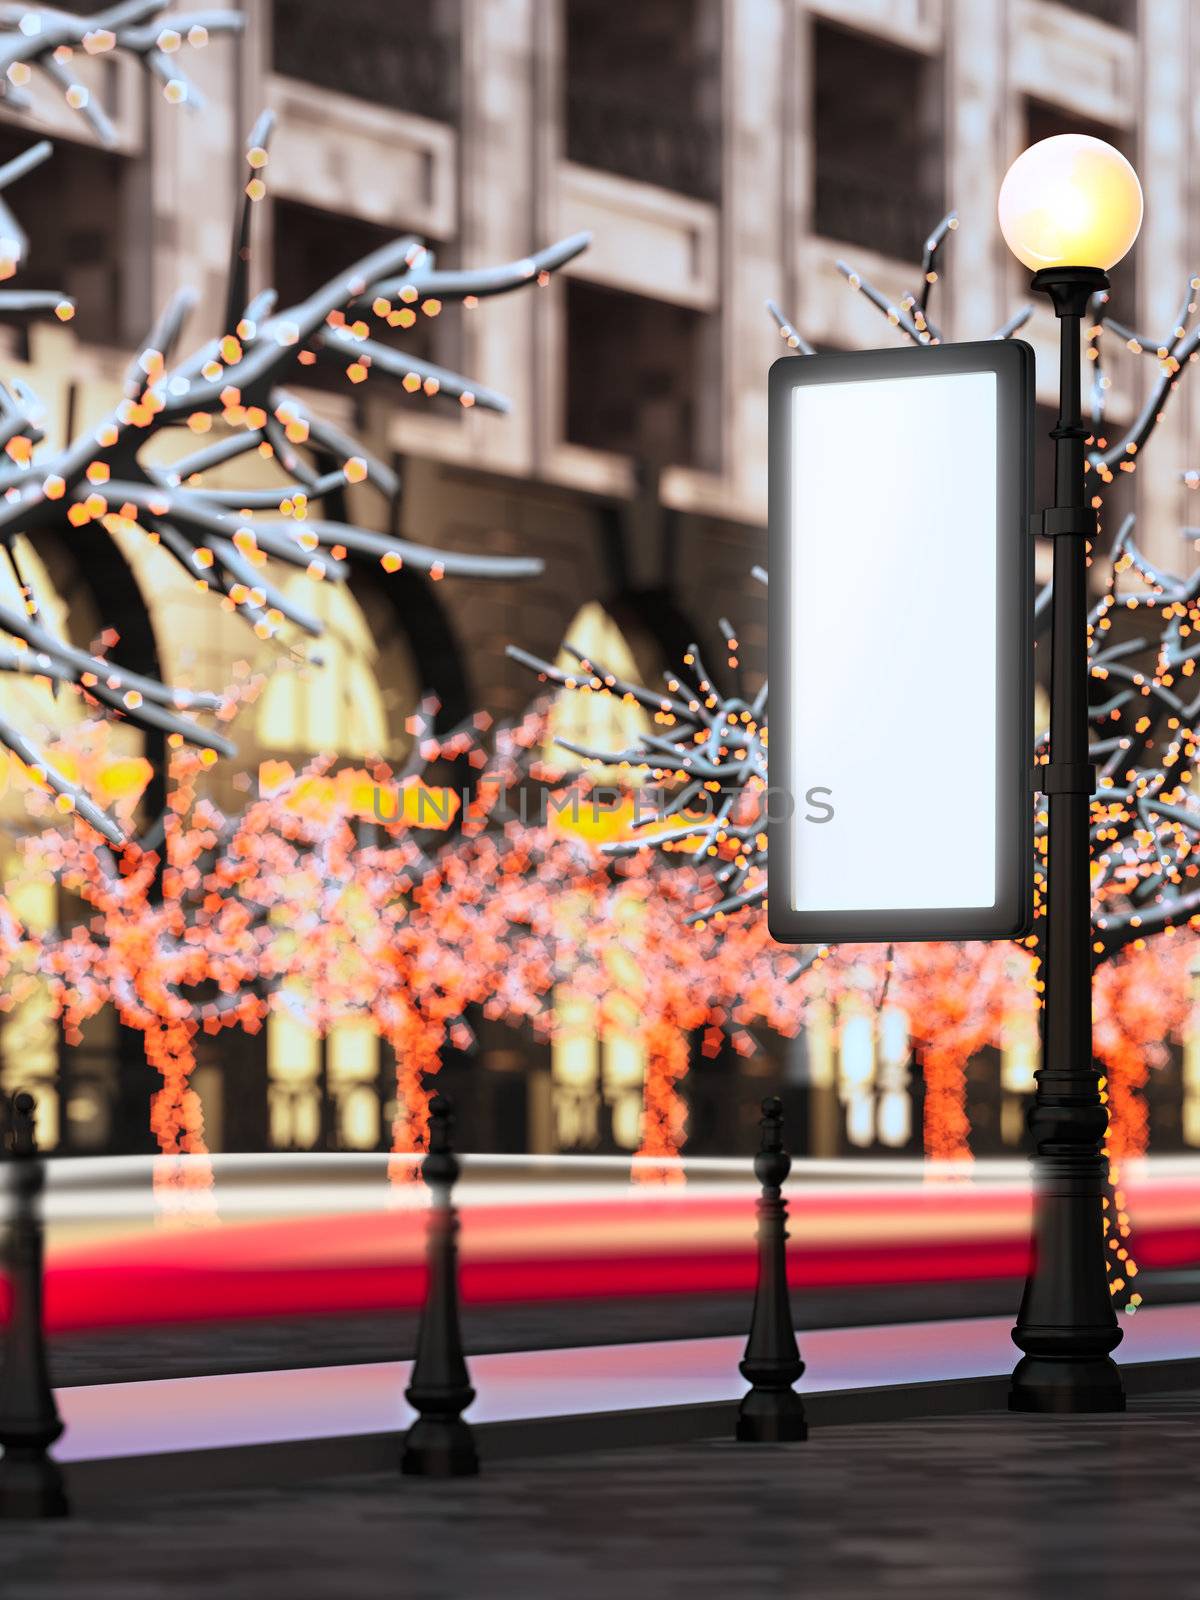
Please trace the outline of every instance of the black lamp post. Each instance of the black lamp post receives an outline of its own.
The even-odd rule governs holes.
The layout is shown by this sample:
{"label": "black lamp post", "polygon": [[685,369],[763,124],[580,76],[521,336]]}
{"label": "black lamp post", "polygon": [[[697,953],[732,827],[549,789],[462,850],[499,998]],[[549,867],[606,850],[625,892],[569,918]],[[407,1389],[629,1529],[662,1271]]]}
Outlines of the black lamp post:
{"label": "black lamp post", "polygon": [[1033,1261],[1012,1338],[1024,1353],[1013,1374],[1009,1408],[1029,1412],[1118,1412],[1126,1406],[1120,1372],[1110,1354],[1122,1339],[1107,1282],[1104,1218],[1106,1164],[1102,1148],[1107,1121],[1092,1051],[1091,985],[1092,971],[1090,804],[1096,776],[1089,757],[1087,549],[1097,527],[1085,477],[1086,428],[1081,409],[1081,324],[1094,294],[1109,287],[1106,271],[1130,249],[1141,222],[1141,191],[1134,171],[1119,153],[1099,140],[1073,135],[1044,140],[1017,158],[1000,193],[1000,222],[1009,246],[1035,273],[1031,286],[1051,299],[1060,330],[1060,412],[1055,430],[1055,504],[1034,517],[1034,531],[1054,540],[1049,763],[1035,772],[1049,809],[1042,1062],[1030,1118],[1035,1168]]}

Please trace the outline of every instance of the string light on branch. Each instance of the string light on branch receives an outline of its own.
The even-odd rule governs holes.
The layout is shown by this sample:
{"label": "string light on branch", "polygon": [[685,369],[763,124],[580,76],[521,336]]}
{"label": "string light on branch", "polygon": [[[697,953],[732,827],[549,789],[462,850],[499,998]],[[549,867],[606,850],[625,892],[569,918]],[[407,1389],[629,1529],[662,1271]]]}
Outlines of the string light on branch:
{"label": "string light on branch", "polygon": [[[303,371],[303,357],[344,367],[336,352],[352,338],[361,370],[415,373],[418,387],[496,412],[508,410],[508,399],[454,372],[423,363],[365,336],[371,301],[408,295],[433,307],[467,296],[495,296],[526,287],[528,260],[480,270],[438,271],[432,253],[401,237],[354,263],[295,307],[278,308],[274,289],[250,294],[251,215],[267,163],[273,116],[259,118],[245,145],[252,186],[236,207],[221,336],[187,355],[178,355],[195,296],[185,289],[170,299],[127,369],[122,400],[98,430],[42,455],[31,448],[42,441],[38,400],[23,383],[0,384],[0,431],[7,440],[27,439],[31,450],[10,449],[0,472],[0,539],[12,564],[18,537],[31,543],[108,519],[119,505],[122,527],[140,531],[265,640],[278,640],[282,625],[316,636],[322,624],[292,590],[278,586],[267,563],[281,563],[317,576],[342,579],[348,555],[399,563],[432,577],[522,578],[541,571],[538,559],[440,552],[415,541],[308,514],[308,506],[349,483],[367,485],[389,502],[399,491],[395,471],[361,443],[313,412],[285,386]],[[74,647],[55,634],[36,605],[25,614],[0,606],[0,670],[27,671],[30,650],[53,683],[85,688],[92,702],[143,727],[178,735],[215,755],[233,751],[228,738],[202,720],[223,706],[220,694],[174,689]],[[280,470],[277,488],[232,488],[210,482],[212,472],[253,454],[270,458]],[[50,765],[47,778],[110,843],[121,838],[117,824]],[[128,4],[93,18],[88,27],[113,29],[117,49],[138,48],[142,35],[125,27]],[[537,270],[554,271],[587,247],[582,233],[537,253]],[[194,447],[166,467],[150,447],[174,429],[195,435]],[[171,25],[171,50],[156,41],[145,60],[155,72],[164,53],[173,59],[196,18],[179,15]],[[57,308],[63,297],[0,291],[0,310]],[[43,144],[0,169],[0,192],[51,153]],[[0,719],[0,741],[23,760],[38,759],[28,734]],[[77,26],[55,12],[36,37],[42,44]],[[0,201],[0,229],[23,253],[23,234]],[[25,34],[0,35],[0,63],[13,50]],[[253,515],[253,549],[246,549],[242,524]],[[203,27],[220,28],[223,14],[205,13]],[[334,463],[327,471],[313,463],[317,454]],[[328,551],[314,574],[313,551]],[[142,5],[139,18],[162,10]]]}

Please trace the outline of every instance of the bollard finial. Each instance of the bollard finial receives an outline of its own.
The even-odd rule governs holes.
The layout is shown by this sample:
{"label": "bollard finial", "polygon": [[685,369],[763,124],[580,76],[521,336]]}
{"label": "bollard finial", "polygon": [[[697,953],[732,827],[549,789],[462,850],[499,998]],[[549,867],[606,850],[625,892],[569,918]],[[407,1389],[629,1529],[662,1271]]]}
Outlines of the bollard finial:
{"label": "bollard finial", "polygon": [[449,1096],[440,1093],[430,1102],[427,1152],[422,1167],[422,1176],[426,1184],[434,1188],[447,1188],[456,1182],[460,1173],[460,1164],[453,1148],[453,1134],[455,1119],[454,1103]]}
{"label": "bollard finial", "polygon": [[791,1169],[791,1155],[785,1151],[783,1143],[783,1104],[779,1096],[769,1096],[762,1101],[761,1133],[760,1148],[754,1162],[755,1174],[763,1188],[779,1192]]}

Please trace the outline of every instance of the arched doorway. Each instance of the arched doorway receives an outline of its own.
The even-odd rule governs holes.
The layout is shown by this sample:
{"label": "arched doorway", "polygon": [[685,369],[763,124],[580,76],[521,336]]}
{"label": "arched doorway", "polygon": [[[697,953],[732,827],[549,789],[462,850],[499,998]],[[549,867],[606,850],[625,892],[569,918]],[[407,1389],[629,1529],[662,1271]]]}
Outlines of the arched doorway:
{"label": "arched doorway", "polygon": [[[110,1006],[84,1022],[78,1042],[66,1043],[48,985],[36,978],[7,1012],[0,1027],[0,1085],[7,1093],[21,1087],[33,1094],[37,1108],[37,1138],[42,1149],[82,1153],[135,1146],[148,1137],[148,1105],[153,1083],[137,1036],[124,1029]],[[33,544],[19,536],[10,557],[0,558],[0,600],[14,610],[35,606],[47,629],[78,647],[109,649],[133,670],[156,673],[157,665],[148,615],[122,557],[110,546],[95,551],[99,571],[50,540]],[[84,783],[99,804],[115,810],[124,827],[136,832],[157,787],[151,741],[131,723],[100,719],[77,691],[20,673],[0,673],[0,712],[74,781]],[[35,934],[70,925],[87,911],[43,872],[32,870],[23,851],[26,836],[50,823],[44,787],[14,754],[0,750],[0,868],[3,891],[17,918]]]}

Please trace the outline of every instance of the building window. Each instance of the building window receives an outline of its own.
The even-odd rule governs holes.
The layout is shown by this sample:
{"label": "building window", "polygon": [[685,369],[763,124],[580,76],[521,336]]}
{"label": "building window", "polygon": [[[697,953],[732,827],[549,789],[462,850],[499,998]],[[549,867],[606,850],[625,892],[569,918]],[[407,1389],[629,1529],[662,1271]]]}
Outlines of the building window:
{"label": "building window", "polygon": [[[555,989],[551,1063],[552,1110],[555,1145],[559,1151],[633,1151],[640,1144],[647,1053],[644,1041],[645,976],[637,958],[643,941],[644,904],[632,895],[618,898],[610,913],[623,922],[621,944],[608,955],[608,986],[602,997],[573,986],[568,978]],[[586,939],[591,906],[587,895],[560,896],[556,906],[557,928],[565,950]]]}
{"label": "building window", "polygon": [[427,0],[422,6],[409,8],[403,18],[394,0],[273,0],[272,17],[275,71],[330,90],[441,121],[453,121],[457,115],[460,92],[460,0]]}
{"label": "building window", "polygon": [[[20,181],[6,196],[28,237],[29,248],[17,271],[16,288],[60,291],[76,305],[71,326],[80,339],[108,346],[123,346],[128,332],[123,314],[121,264],[128,254],[125,245],[124,187],[128,164],[125,157],[56,138],[53,155],[43,168]],[[0,126],[0,163],[6,162],[36,143],[33,132]],[[140,338],[146,330],[140,326],[135,332]]]}
{"label": "building window", "polygon": [[573,278],[566,282],[567,393],[566,428],[568,442],[632,457],[653,464],[717,468],[719,451],[706,426],[708,411],[704,404],[708,357],[716,338],[711,318],[700,312],[628,293],[595,286]]}
{"label": "building window", "polygon": [[717,50],[705,32],[712,18],[706,0],[644,0],[636,6],[614,6],[610,0],[567,0],[565,15],[566,85],[566,153],[571,161],[703,199],[716,200],[720,192],[719,75]]}
{"label": "building window", "polygon": [[905,262],[920,258],[925,239],[945,211],[942,141],[941,66],[938,62],[823,23],[815,23],[813,44],[815,127],[814,230],[822,236],[866,247]]}
{"label": "building window", "polygon": [[1136,0],[1060,0],[1068,8],[1091,16],[1099,20],[1128,31],[1133,31],[1136,27]]}
{"label": "building window", "polygon": [[[277,199],[272,204],[274,281],[280,308],[298,305],[328,281],[343,276],[351,265],[394,240],[400,231],[358,218],[339,215],[289,199]],[[367,316],[370,337],[403,355],[455,369],[461,366],[462,307],[455,302],[445,306],[432,300],[417,309],[396,305],[397,313],[412,313],[411,326],[392,329],[376,315]],[[454,417],[461,411],[443,399],[428,399],[421,390],[405,391],[402,378],[375,369],[358,385],[346,374],[354,359],[349,355],[323,358],[305,369],[303,385],[336,392],[348,400],[367,400],[383,391],[393,405],[437,408],[439,414]],[[425,241],[435,253],[439,265],[454,265],[436,241]],[[424,309],[427,304],[439,309],[432,316]]]}
{"label": "building window", "polygon": [[[561,770],[570,771],[584,767],[583,759],[560,746],[560,739],[583,748],[614,752],[634,747],[643,736],[653,731],[648,711],[640,703],[621,700],[610,694],[583,693],[567,689],[559,691],[550,710],[545,754],[547,762]],[[567,645],[580,652],[588,661],[630,683],[642,686],[640,674],[631,648],[617,624],[597,601],[584,604],[566,631],[556,666],[569,672],[580,664]],[[606,782],[615,774],[615,767],[602,773]],[[627,781],[638,782],[638,774],[632,773]]]}
{"label": "building window", "polygon": [[395,763],[406,755],[410,740],[404,724],[420,698],[417,670],[410,648],[385,598],[364,593],[361,603],[349,585],[315,581],[297,572],[281,584],[286,595],[320,620],[324,629],[313,649],[322,664],[313,666],[278,666],[266,687],[258,709],[257,738],[261,750],[278,754],[330,754],[350,758],[382,757]]}
{"label": "building window", "polygon": [[267,1021],[268,1108],[270,1147],[279,1150],[376,1150],[384,1147],[387,1093],[381,1070],[381,1042],[369,1019],[353,1019],[334,1025],[324,1037],[285,1012],[273,1011]]}

